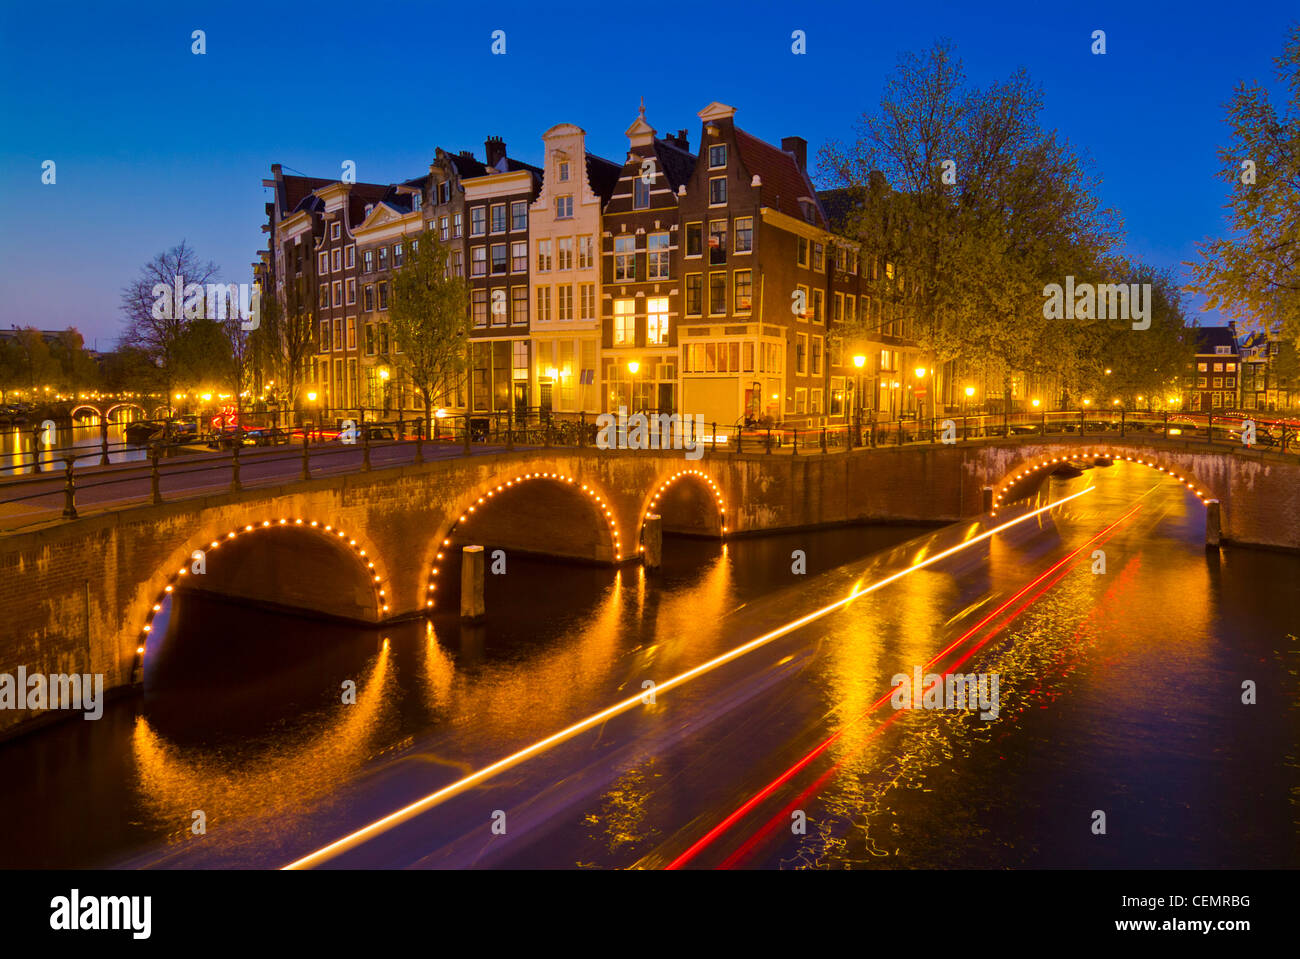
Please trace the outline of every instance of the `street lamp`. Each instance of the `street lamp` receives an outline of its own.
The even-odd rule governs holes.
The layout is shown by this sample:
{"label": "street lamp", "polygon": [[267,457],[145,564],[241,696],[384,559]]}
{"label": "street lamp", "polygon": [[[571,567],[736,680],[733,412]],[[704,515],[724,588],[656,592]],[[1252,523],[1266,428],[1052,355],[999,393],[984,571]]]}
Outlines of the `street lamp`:
{"label": "street lamp", "polygon": [[858,354],[853,357],[853,364],[857,370],[854,395],[855,411],[855,444],[861,444],[861,408],[863,403],[862,388],[862,373],[866,360],[866,355]]}
{"label": "street lamp", "polygon": [[631,392],[630,402],[631,412],[636,413],[636,376],[639,370],[640,362],[632,360],[627,363],[627,368],[631,376],[630,394]]}
{"label": "street lamp", "polygon": [[921,392],[922,386],[920,382],[924,379],[926,372],[925,367],[917,367],[914,372],[918,380],[918,384],[914,393],[917,399],[917,428],[919,431],[921,421],[924,417],[923,416],[924,401]]}

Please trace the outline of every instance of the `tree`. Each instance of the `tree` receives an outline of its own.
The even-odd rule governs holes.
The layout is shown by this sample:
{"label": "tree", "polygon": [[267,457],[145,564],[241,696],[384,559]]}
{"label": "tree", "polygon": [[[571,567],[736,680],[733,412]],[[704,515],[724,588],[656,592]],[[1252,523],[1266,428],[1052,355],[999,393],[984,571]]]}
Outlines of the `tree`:
{"label": "tree", "polygon": [[[1083,331],[1066,323],[1043,318],[1043,287],[1073,274],[1080,281],[1095,275],[1100,261],[1118,240],[1119,217],[1101,206],[1085,159],[1055,133],[1041,128],[1042,96],[1023,71],[985,89],[969,88],[951,43],[942,40],[923,54],[905,54],[888,80],[877,113],[864,115],[855,143],[827,145],[820,157],[828,184],[846,187],[852,200],[846,231],[863,246],[864,257],[879,257],[894,270],[877,269],[873,296],[902,318],[902,332],[934,358],[937,368],[959,357],[971,370],[1002,381],[1009,396],[1013,372],[1070,376]],[[845,334],[869,335],[880,328],[873,318]]]}
{"label": "tree", "polygon": [[306,378],[306,368],[315,350],[314,330],[316,313],[315,286],[310,276],[289,277],[273,295],[263,294],[261,324],[249,337],[249,351],[280,386],[278,392],[285,396],[290,406],[301,418],[301,386]]}
{"label": "tree", "polygon": [[84,339],[76,327],[69,327],[58,334],[54,341],[49,345],[51,356],[58,368],[57,381],[60,388],[69,392],[98,385],[100,378],[98,366],[84,347]]}
{"label": "tree", "polygon": [[1287,339],[1300,344],[1300,27],[1292,27],[1280,56],[1274,60],[1278,80],[1285,92],[1276,105],[1260,83],[1240,83],[1227,106],[1226,121],[1230,130],[1229,146],[1219,149],[1221,167],[1218,175],[1230,187],[1227,205],[1229,236],[1198,244],[1200,262],[1190,263],[1195,281],[1188,288],[1206,296],[1208,309],[1222,308],[1253,329],[1280,329]]}
{"label": "tree", "polygon": [[[413,240],[403,267],[393,274],[389,317],[390,333],[398,351],[394,358],[424,399],[427,436],[435,400],[457,384],[467,365],[468,326],[468,288],[463,278],[451,276],[448,267],[449,251],[430,233],[425,233],[417,240]],[[502,302],[489,305],[494,309],[504,309],[507,304]]]}
{"label": "tree", "polygon": [[121,305],[126,327],[122,341],[124,345],[143,350],[160,371],[160,378],[170,404],[176,379],[176,352],[182,336],[191,320],[187,320],[181,303],[166,302],[167,309],[159,309],[159,288],[174,289],[178,279],[184,287],[193,284],[205,285],[217,280],[219,275],[216,267],[212,262],[201,263],[194,249],[183,240],[180,244],[157,256],[142,267],[138,277],[122,289]]}

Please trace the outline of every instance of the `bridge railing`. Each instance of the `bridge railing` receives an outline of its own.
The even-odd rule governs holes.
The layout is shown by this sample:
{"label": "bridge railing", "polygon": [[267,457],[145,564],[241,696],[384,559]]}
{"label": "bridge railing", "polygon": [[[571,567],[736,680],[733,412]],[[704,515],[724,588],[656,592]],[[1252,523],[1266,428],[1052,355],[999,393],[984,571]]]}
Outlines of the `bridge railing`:
{"label": "bridge railing", "polygon": [[[44,514],[62,498],[62,517],[77,518],[78,502],[118,506],[137,501],[163,503],[164,493],[196,495],[301,479],[425,462],[427,458],[447,458],[522,448],[596,448],[598,431],[595,414],[557,414],[535,411],[460,414],[424,419],[367,422],[344,429],[307,427],[290,430],[231,431],[211,437],[206,447],[120,444],[148,456],[144,462],[87,465],[81,461],[95,458],[84,445],[38,450],[41,471],[0,479],[0,520],[23,520],[44,499]],[[1033,436],[1135,436],[1175,440],[1184,445],[1243,446],[1243,416],[1084,410],[960,415],[923,419],[907,418],[800,427],[706,424],[694,439],[708,454],[745,453],[827,455],[857,448],[974,441]],[[1280,419],[1255,419],[1255,450],[1289,456],[1300,452],[1300,422]],[[679,447],[680,441],[652,433],[651,448]],[[178,488],[186,476],[209,479]],[[626,434],[613,445],[626,446]]]}

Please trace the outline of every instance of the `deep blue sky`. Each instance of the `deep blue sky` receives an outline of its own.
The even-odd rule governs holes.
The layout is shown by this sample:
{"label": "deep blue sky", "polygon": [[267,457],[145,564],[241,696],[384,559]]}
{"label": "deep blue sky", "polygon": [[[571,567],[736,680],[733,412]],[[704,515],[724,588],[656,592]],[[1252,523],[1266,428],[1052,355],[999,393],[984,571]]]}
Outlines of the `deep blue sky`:
{"label": "deep blue sky", "polygon": [[[848,137],[859,114],[874,107],[899,54],[951,37],[972,81],[982,85],[1023,65],[1046,93],[1046,121],[1089,152],[1103,181],[1103,200],[1124,215],[1130,254],[1170,268],[1193,256],[1193,242],[1221,229],[1224,188],[1215,178],[1215,147],[1226,141],[1222,105],[1240,79],[1274,82],[1272,62],[1298,9],[1289,3],[1069,3],[902,3],[495,4],[363,3],[104,3],[49,6],[5,0],[0,17],[0,325],[75,326],[106,350],[120,333],[119,290],[154,255],[186,238],[231,281],[248,281],[270,192],[260,186],[273,161],[309,175],[338,177],[343,160],[355,160],[359,180],[389,182],[423,174],[436,146],[481,152],[485,135],[502,135],[514,156],[540,163],[540,133],[557,122],[575,122],[587,130],[589,150],[621,160],[640,96],[660,133],[686,127],[698,144],[698,110],[715,99],[738,107],[737,124],[771,142],[795,133],[809,140],[811,154],[828,139]],[[490,33],[507,31],[507,55],[490,55]],[[789,52],[793,29],[807,32],[807,56]],[[191,31],[206,30],[207,55],[191,55]],[[1090,32],[1105,29],[1108,53],[1092,56]],[[57,162],[57,185],[41,185],[41,162]]]}

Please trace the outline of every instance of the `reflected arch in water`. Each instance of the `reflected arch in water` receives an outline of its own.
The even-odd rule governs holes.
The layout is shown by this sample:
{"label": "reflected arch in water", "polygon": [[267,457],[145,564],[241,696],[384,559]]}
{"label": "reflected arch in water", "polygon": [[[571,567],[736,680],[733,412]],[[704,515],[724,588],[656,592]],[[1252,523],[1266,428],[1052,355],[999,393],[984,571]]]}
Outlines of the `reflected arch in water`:
{"label": "reflected arch in water", "polygon": [[1103,459],[1114,462],[1125,461],[1150,468],[1175,479],[1195,496],[1203,504],[1214,496],[1197,480],[1163,464],[1148,456],[1134,455],[1130,452],[1099,447],[1078,452],[1065,452],[1055,456],[1041,456],[1017,465],[1015,472],[1007,475],[993,488],[992,516],[997,516],[999,511],[1024,495],[1029,485],[1036,482],[1052,471],[1068,464]]}

